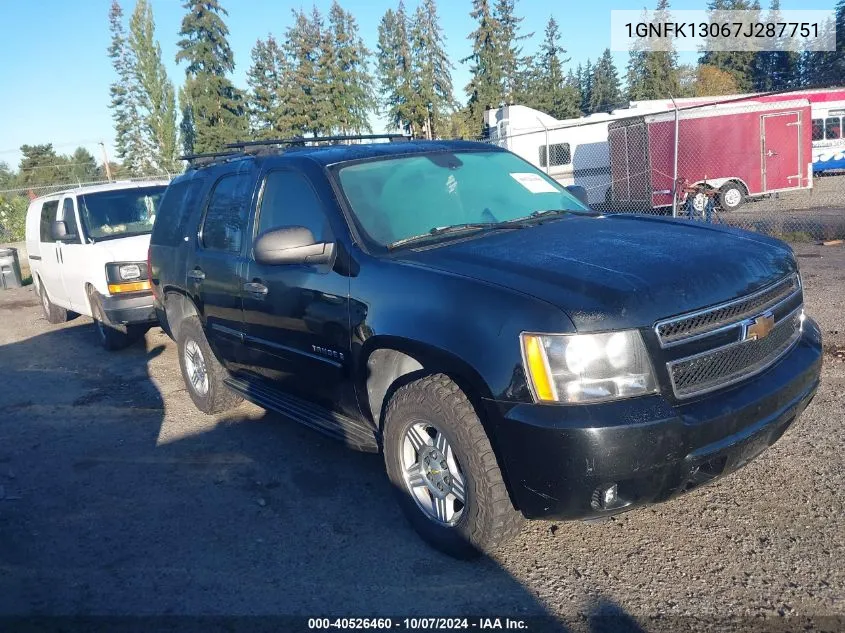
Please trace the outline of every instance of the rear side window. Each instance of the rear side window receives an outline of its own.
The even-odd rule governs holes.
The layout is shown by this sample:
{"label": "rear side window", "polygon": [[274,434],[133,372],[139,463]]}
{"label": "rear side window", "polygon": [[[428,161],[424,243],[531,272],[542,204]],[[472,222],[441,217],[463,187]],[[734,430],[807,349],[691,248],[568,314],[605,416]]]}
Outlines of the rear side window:
{"label": "rear side window", "polygon": [[155,244],[170,246],[177,246],[184,238],[188,229],[187,224],[193,210],[199,202],[204,182],[204,178],[193,178],[170,185],[167,189],[160,203],[152,233],[151,242]]}
{"label": "rear side window", "polygon": [[331,231],[321,203],[309,181],[301,174],[291,171],[278,171],[269,173],[265,180],[259,214],[258,233],[285,226],[301,226],[309,229],[317,241],[332,241]]}
{"label": "rear side window", "polygon": [[[571,152],[569,143],[560,143],[548,145],[548,158],[549,166],[556,166],[571,164]],[[547,146],[543,145],[539,147],[539,158],[540,166],[547,167]]]}
{"label": "rear side window", "polygon": [[202,244],[207,249],[236,253],[240,252],[247,222],[252,179],[248,173],[230,174],[223,177],[215,184],[206,211],[202,232]]}
{"label": "rear side window", "polygon": [[40,220],[40,241],[43,243],[51,243],[55,241],[52,237],[51,232],[52,222],[56,220],[59,201],[57,200],[45,202],[42,206]]}
{"label": "rear side window", "polygon": [[841,121],[839,117],[832,117],[825,120],[825,139],[830,140],[835,140],[841,138]]}
{"label": "rear side window", "polygon": [[824,119],[812,119],[812,140],[824,140]]}

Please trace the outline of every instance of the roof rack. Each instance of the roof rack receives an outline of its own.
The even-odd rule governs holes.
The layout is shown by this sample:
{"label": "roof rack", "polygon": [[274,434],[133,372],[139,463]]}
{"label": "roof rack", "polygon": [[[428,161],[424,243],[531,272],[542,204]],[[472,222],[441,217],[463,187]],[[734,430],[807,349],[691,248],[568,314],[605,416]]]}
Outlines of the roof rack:
{"label": "roof rack", "polygon": [[179,160],[189,161],[190,162],[198,159],[209,158],[215,158],[234,155],[238,153],[230,150],[228,151],[223,151],[203,153],[192,154],[188,154],[180,156]]}
{"label": "roof rack", "polygon": [[306,137],[302,136],[283,139],[274,139],[254,141],[241,141],[233,143],[228,143],[224,147],[232,149],[251,147],[286,145],[297,145],[304,146],[310,143],[335,143],[354,140],[374,140],[385,139],[391,142],[397,142],[408,141],[412,137],[402,134],[360,134],[356,135],[342,135]]}

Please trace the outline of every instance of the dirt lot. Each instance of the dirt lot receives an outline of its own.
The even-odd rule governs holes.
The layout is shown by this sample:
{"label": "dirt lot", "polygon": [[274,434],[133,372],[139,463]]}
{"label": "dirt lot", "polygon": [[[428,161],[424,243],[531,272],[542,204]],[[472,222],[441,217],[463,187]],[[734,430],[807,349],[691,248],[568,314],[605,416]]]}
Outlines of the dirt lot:
{"label": "dirt lot", "polygon": [[[307,429],[246,403],[233,413],[212,419],[196,411],[184,389],[173,345],[158,328],[147,334],[145,344],[112,355],[96,347],[92,324],[84,317],[56,327],[43,320],[32,286],[0,293],[0,630],[5,629],[2,616],[104,615],[315,616],[431,616],[468,614],[504,617],[559,616],[574,630],[646,630],[711,625],[720,630],[728,617],[741,628],[838,630],[845,627],[845,472],[843,420],[845,365],[833,346],[844,345],[845,247],[799,246],[808,311],[820,321],[828,347],[821,391],[801,420],[772,448],[740,472],[667,504],[626,514],[601,524],[534,522],[496,558],[472,563],[456,562],[432,551],[412,533],[393,501],[379,456],[353,453]],[[294,621],[281,621],[275,630],[294,630]]]}

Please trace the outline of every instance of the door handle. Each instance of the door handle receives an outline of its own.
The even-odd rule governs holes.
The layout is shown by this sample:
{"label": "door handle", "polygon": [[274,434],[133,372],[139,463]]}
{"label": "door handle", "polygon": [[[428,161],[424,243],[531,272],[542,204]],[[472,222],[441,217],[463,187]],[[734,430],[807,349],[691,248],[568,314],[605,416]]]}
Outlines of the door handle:
{"label": "door handle", "polygon": [[776,156],[777,154],[778,153],[772,150],[768,150],[766,154],[768,158],[769,157]]}
{"label": "door handle", "polygon": [[263,298],[267,295],[269,291],[268,287],[263,284],[259,282],[248,282],[243,285],[244,291],[258,298]]}
{"label": "door handle", "polygon": [[187,273],[188,278],[197,282],[200,282],[204,280],[206,276],[204,272],[200,269],[196,268]]}

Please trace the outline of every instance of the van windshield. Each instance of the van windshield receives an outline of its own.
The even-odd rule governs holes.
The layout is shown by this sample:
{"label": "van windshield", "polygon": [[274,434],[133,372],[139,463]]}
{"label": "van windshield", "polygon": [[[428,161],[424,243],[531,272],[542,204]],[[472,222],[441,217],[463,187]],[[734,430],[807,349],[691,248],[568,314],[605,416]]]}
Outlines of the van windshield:
{"label": "van windshield", "polygon": [[340,184],[361,227],[375,241],[384,246],[390,246],[416,236],[438,233],[444,229],[468,225],[479,230],[551,210],[586,213],[591,211],[558,183],[528,163],[509,152],[487,151],[430,153],[396,158],[379,159],[340,167],[338,174]]}
{"label": "van windshield", "polygon": [[152,229],[160,199],[167,186],[164,185],[98,192],[80,195],[78,200],[80,216],[89,237],[98,240],[136,235],[149,234]]}

